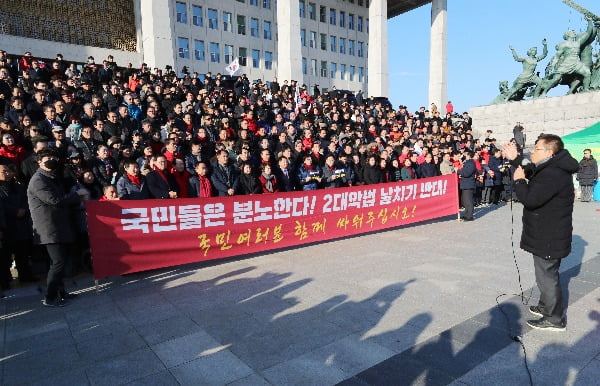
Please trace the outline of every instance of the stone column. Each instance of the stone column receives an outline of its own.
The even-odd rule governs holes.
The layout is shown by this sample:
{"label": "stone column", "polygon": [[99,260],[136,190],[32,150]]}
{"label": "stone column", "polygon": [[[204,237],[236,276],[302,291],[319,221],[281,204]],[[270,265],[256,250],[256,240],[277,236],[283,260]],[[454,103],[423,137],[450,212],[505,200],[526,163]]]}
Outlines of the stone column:
{"label": "stone column", "polygon": [[368,65],[368,95],[376,97],[389,97],[389,75],[388,52],[387,8],[387,0],[371,0],[369,7],[369,16]]}
{"label": "stone column", "polygon": [[432,0],[432,7],[431,15],[430,50],[429,85],[429,103],[435,103],[442,114],[445,114],[445,107],[448,100],[447,69],[447,0]]}
{"label": "stone column", "polygon": [[301,43],[300,36],[300,25],[299,2],[295,0],[293,1],[279,1],[277,4],[277,28],[278,38],[277,47],[276,72],[279,83],[283,83],[284,80],[297,80],[299,85],[303,84]]}
{"label": "stone column", "polygon": [[[174,66],[176,38],[172,33],[172,24],[173,11],[170,0],[156,0],[152,1],[140,1],[139,15],[140,14],[142,32],[141,36],[143,51],[143,61],[151,68],[156,67],[163,68],[167,65]],[[191,43],[190,41],[190,51],[192,51]],[[139,66],[139,64],[134,64],[134,67]]]}

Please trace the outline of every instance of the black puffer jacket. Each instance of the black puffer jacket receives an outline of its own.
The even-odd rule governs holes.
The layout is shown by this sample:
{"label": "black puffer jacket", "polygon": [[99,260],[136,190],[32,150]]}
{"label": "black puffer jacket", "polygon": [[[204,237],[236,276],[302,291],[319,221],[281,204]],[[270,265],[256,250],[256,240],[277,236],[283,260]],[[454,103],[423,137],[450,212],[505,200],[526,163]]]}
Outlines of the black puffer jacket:
{"label": "black puffer jacket", "polygon": [[596,161],[593,156],[589,159],[583,158],[579,163],[579,170],[577,175],[577,179],[581,185],[594,185],[595,180],[598,178],[598,166]]}
{"label": "black puffer jacket", "polygon": [[523,213],[523,229],[520,246],[523,249],[535,255],[550,259],[566,257],[571,252],[572,232],[572,216],[574,197],[574,188],[571,175],[579,170],[579,163],[566,150],[562,150],[546,162],[534,168],[527,184],[515,184],[515,193],[524,206]]}

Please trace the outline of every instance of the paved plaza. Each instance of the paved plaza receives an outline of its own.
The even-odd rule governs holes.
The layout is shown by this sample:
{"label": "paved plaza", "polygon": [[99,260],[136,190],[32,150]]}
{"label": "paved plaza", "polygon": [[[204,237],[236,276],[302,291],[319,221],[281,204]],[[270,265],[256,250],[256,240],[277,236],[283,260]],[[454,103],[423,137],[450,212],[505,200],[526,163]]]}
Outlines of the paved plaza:
{"label": "paved plaza", "polygon": [[[600,246],[600,203],[576,203],[574,214],[574,249],[561,268],[567,303],[567,331],[562,333],[531,330],[524,322],[530,316],[522,302],[537,303],[531,256],[518,248],[522,206],[514,204],[515,251],[524,293],[522,298],[511,245],[511,205],[477,209],[474,222],[460,223],[453,217],[382,232],[237,259],[191,265],[124,276],[101,281],[97,292],[91,277],[79,277],[76,284],[68,281],[69,289],[81,295],[62,309],[43,308],[36,286],[13,289],[0,302],[2,337],[0,341],[1,384],[80,385],[344,385],[529,385],[523,347],[510,336],[521,336],[534,385],[593,385],[600,379]],[[496,305],[496,296],[506,293],[500,300],[502,311]]]}

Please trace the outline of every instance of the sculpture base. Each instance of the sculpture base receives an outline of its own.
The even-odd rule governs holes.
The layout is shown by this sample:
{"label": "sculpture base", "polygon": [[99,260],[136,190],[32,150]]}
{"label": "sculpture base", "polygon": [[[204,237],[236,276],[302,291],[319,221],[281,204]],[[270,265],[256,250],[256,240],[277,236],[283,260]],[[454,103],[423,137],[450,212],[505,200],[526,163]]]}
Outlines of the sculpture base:
{"label": "sculpture base", "polygon": [[543,133],[563,136],[588,127],[600,121],[600,91],[596,91],[556,97],[552,97],[493,105],[475,107],[468,111],[473,120],[473,133],[476,138],[481,138],[487,129],[493,130],[492,137],[496,138],[500,144],[505,143],[513,137],[513,129],[517,121],[521,122],[527,136],[526,145],[532,145],[539,134]]}

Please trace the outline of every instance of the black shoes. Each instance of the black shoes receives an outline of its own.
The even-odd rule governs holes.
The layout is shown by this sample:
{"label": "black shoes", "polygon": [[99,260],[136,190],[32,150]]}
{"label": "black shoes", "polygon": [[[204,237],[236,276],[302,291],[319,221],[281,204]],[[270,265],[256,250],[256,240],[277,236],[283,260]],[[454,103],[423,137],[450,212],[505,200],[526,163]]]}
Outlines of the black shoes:
{"label": "black shoes", "polygon": [[50,299],[46,298],[42,301],[42,305],[46,307],[63,307],[67,305],[68,305],[68,300],[73,300],[79,295],[71,293],[63,292],[59,294],[58,298],[54,299]]}
{"label": "black shoes", "polygon": [[474,218],[471,218],[461,217],[461,221],[474,221]]}
{"label": "black shoes", "polygon": [[78,294],[64,292],[59,294],[60,299],[64,301],[71,300],[72,300],[78,297]]}
{"label": "black shoes", "polygon": [[544,318],[536,320],[531,320],[527,321],[527,325],[535,329],[551,331],[556,331],[560,332],[566,330],[566,325],[564,321],[562,321],[559,323],[553,323]]}
{"label": "black shoes", "polygon": [[42,299],[42,305],[45,307],[53,307],[51,308],[63,307],[68,304],[62,299],[56,299],[52,300],[48,299],[44,299],[43,301]]}
{"label": "black shoes", "polygon": [[530,306],[529,308],[529,312],[534,315],[537,316],[541,317],[543,316],[542,309],[538,306]]}

